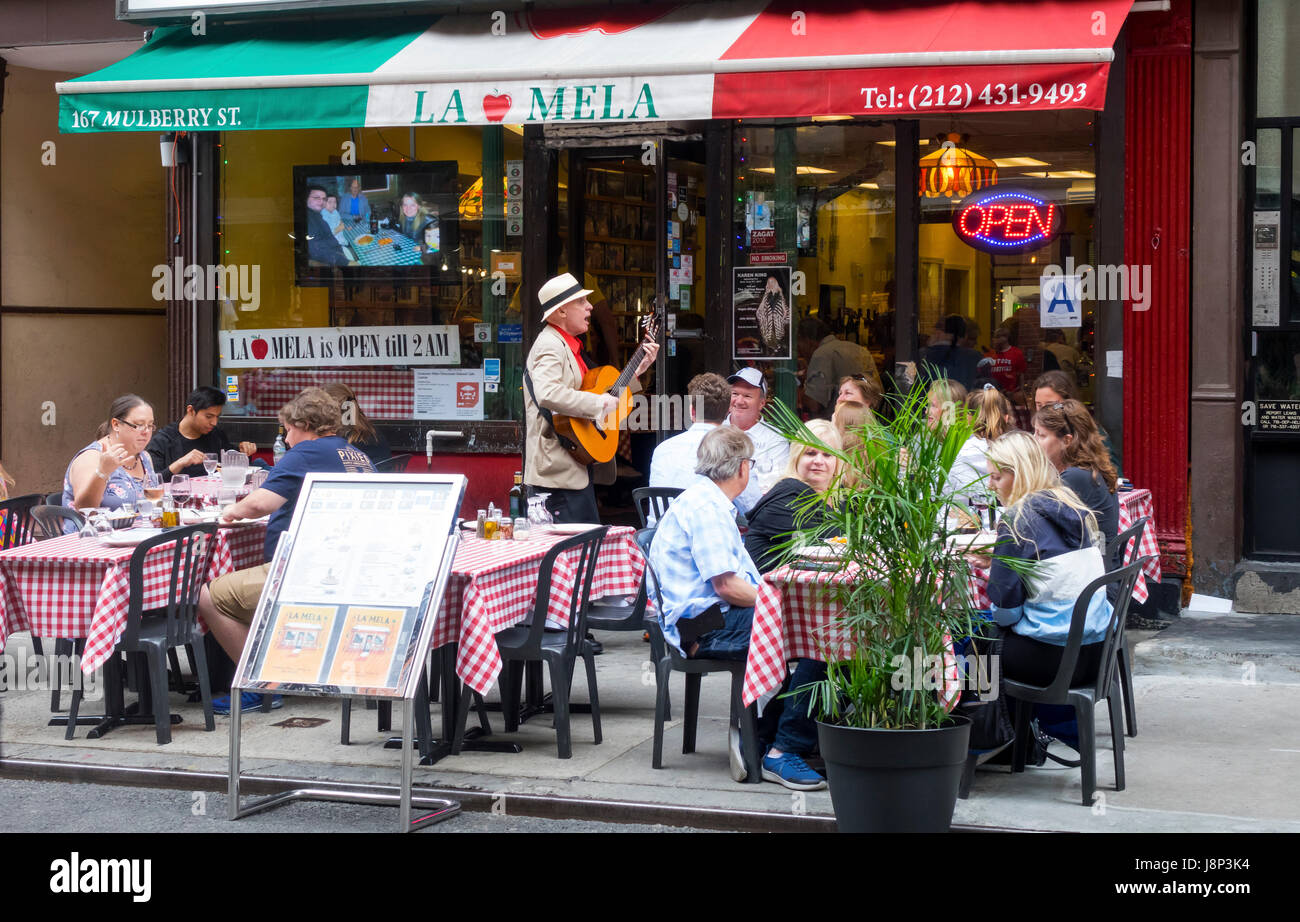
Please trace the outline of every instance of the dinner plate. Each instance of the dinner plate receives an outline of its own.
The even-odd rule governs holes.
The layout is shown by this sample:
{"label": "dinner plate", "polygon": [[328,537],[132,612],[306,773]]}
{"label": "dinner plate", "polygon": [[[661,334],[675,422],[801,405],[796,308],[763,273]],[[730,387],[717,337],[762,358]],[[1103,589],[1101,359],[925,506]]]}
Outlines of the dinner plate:
{"label": "dinner plate", "polygon": [[574,535],[582,533],[602,526],[594,523],[556,523],[546,526],[546,529],[555,534]]}
{"label": "dinner plate", "polygon": [[359,245],[364,246],[371,244],[375,239],[371,234],[366,234],[358,237],[355,242]]}
{"label": "dinner plate", "polygon": [[963,551],[981,551],[989,549],[995,546],[998,539],[998,534],[992,531],[983,530],[976,533],[948,535],[947,542],[952,549]]}
{"label": "dinner plate", "polygon": [[796,557],[806,560],[823,561],[834,561],[844,555],[844,549],[840,546],[830,546],[822,544],[816,544],[804,547],[797,552]]}
{"label": "dinner plate", "polygon": [[104,544],[115,547],[125,547],[134,546],[149,538],[153,537],[162,533],[163,529],[151,527],[147,528],[134,528],[115,532],[105,535],[100,535],[99,540]]}
{"label": "dinner plate", "polygon": [[266,524],[269,520],[269,515],[257,518],[242,518],[233,520],[229,522],[219,522],[222,527],[240,526],[258,524]]}

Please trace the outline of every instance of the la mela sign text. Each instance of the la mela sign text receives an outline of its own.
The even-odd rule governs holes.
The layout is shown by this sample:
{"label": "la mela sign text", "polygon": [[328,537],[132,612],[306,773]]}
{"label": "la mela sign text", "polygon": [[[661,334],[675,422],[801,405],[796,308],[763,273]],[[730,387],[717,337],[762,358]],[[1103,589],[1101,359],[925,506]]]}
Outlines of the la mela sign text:
{"label": "la mela sign text", "polygon": [[[478,120],[467,117],[466,106],[478,105],[487,122],[499,123],[515,112],[510,122],[659,119],[650,83],[642,83],[634,99],[630,98],[629,86],[617,84],[603,84],[558,86],[550,88],[531,87],[517,100],[508,92],[487,93],[480,100],[457,89],[439,99],[432,90],[416,90],[414,124],[470,123]],[[527,105],[527,116],[517,111]]]}

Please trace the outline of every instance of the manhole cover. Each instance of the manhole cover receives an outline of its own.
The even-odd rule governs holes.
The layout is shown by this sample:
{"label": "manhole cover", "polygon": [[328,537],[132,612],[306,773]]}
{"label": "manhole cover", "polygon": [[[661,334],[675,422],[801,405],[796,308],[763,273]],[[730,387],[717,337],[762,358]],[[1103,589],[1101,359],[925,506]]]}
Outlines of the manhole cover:
{"label": "manhole cover", "polygon": [[329,722],[327,718],[295,717],[273,724],[273,726],[287,728],[314,728]]}

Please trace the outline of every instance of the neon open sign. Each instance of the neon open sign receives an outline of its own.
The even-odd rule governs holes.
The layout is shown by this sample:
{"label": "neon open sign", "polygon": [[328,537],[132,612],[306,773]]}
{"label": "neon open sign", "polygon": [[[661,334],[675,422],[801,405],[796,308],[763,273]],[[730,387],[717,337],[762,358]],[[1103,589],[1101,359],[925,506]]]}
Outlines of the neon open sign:
{"label": "neon open sign", "polygon": [[1059,233],[1062,216],[1058,206],[1030,193],[1013,189],[993,188],[976,193],[966,198],[954,214],[952,221],[955,232],[966,244],[989,253],[1024,252],[1046,246]]}

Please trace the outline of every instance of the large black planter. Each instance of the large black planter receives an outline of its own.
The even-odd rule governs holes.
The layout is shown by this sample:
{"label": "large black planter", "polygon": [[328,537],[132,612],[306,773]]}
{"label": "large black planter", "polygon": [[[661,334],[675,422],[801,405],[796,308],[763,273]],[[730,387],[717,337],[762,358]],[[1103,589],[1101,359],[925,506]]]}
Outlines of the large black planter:
{"label": "large black planter", "polygon": [[949,828],[968,747],[970,727],[969,719],[958,717],[941,729],[921,730],[856,729],[818,722],[818,735],[838,827],[840,832],[946,832]]}

